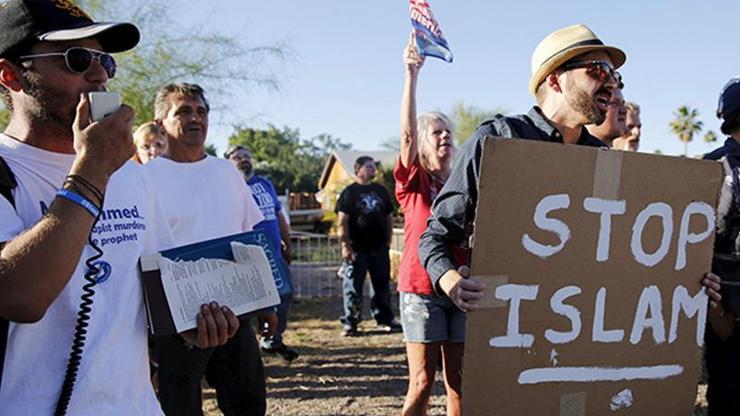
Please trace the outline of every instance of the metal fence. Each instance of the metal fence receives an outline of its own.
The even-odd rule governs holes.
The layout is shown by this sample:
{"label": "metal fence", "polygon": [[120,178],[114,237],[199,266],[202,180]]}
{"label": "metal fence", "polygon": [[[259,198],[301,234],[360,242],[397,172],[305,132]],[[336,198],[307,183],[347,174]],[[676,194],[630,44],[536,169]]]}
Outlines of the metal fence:
{"label": "metal fence", "polygon": [[[341,263],[341,243],[339,237],[313,233],[292,231],[291,236],[292,259],[291,272],[295,297],[309,297],[342,296],[342,280],[337,275],[337,271]],[[403,230],[394,228],[394,234],[391,244],[392,276],[395,276],[395,269],[398,263],[393,259],[400,257],[403,241]],[[368,293],[366,287],[364,292]]]}
{"label": "metal fence", "polygon": [[291,239],[292,259],[291,271],[295,297],[313,297],[341,295],[341,279],[335,274],[341,262],[341,246],[339,237],[305,232],[291,232]]}

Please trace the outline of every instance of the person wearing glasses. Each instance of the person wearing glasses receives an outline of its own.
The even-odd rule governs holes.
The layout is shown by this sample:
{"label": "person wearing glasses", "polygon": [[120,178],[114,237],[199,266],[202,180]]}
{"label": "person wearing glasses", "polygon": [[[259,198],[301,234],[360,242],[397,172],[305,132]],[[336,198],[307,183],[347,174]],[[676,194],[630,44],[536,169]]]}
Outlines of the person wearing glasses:
{"label": "person wearing glasses", "polygon": [[268,178],[255,174],[255,165],[251,151],[241,145],[231,145],[224,154],[224,158],[228,160],[238,169],[251,192],[256,203],[264,216],[264,220],[255,226],[255,229],[264,230],[276,253],[282,253],[278,258],[278,266],[284,270],[285,276],[283,283],[287,289],[284,294],[280,294],[280,303],[277,307],[278,326],[274,336],[260,338],[260,347],[263,353],[281,356],[286,362],[291,362],[299,357],[299,353],[285,344],[283,340],[283,335],[286,329],[289,313],[293,300],[293,287],[290,268],[291,257],[290,227],[274,186]]}
{"label": "person wearing glasses", "polygon": [[[137,267],[140,256],[172,245],[173,239],[150,181],[137,164],[128,161],[134,151],[131,130],[133,110],[126,105],[96,123],[90,120],[88,92],[105,90],[108,79],[115,75],[116,63],[110,53],[126,51],[138,44],[139,30],[131,23],[97,23],[70,2],[43,0],[11,0],[0,5],[0,95],[11,114],[9,124],[0,138],[0,157],[6,162],[15,181],[0,198],[0,413],[18,415],[74,414],[79,415],[126,414],[156,415],[162,412],[148,378],[147,335],[145,308]],[[201,313],[198,331],[185,335],[201,348],[222,345],[239,324],[232,312],[209,308]],[[84,285],[95,281],[92,309],[75,381],[68,365]],[[134,222],[140,225],[125,238],[115,228]]]}
{"label": "person wearing glasses", "polygon": [[626,122],[627,110],[625,105],[621,85],[612,90],[612,96],[608,103],[608,107],[605,119],[600,125],[593,124],[587,125],[586,128],[591,135],[599,139],[611,147],[614,148],[613,141],[618,138],[627,131]]}
{"label": "person wearing glasses", "polygon": [[[620,84],[615,70],[626,62],[626,54],[617,47],[605,45],[586,25],[579,24],[557,30],[544,38],[535,49],[531,61],[530,93],[534,95],[537,103],[528,113],[509,117],[500,115],[483,122],[460,150],[448,180],[435,201],[426,231],[422,235],[419,246],[420,259],[430,276],[432,285],[438,294],[447,296],[463,311],[475,310],[486,286],[475,278],[465,278],[458,268],[452,253],[452,247],[465,244],[473,232],[482,149],[487,135],[598,147],[605,147],[604,143],[590,134],[584,126],[604,123],[614,89]],[[719,278],[709,273],[702,280],[711,299],[710,313],[715,310],[719,299]]]}
{"label": "person wearing glasses", "polygon": [[[465,322],[465,314],[446,298],[435,296],[427,273],[419,262],[418,249],[419,238],[426,227],[432,203],[450,174],[455,152],[455,144],[451,120],[440,112],[429,112],[416,116],[416,94],[418,77],[425,59],[418,51],[412,31],[404,52],[405,79],[401,105],[401,116],[400,155],[394,171],[396,186],[395,194],[404,215],[404,248],[398,272],[399,307],[406,346],[409,372],[408,388],[402,415],[417,415],[426,414],[439,360],[442,360],[447,402],[447,416],[459,415],[461,411],[461,376]],[[459,251],[457,258],[458,265],[467,264],[466,251]]]}

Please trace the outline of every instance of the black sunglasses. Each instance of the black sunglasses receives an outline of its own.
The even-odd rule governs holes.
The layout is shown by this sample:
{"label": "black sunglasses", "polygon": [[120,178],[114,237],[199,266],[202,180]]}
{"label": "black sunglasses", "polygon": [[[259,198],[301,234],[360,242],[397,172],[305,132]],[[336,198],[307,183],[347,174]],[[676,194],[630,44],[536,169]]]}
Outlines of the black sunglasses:
{"label": "black sunglasses", "polygon": [[586,73],[590,76],[602,82],[606,82],[610,78],[614,79],[621,89],[624,85],[621,74],[617,71],[606,61],[594,60],[592,61],[579,61],[565,64],[559,68],[563,70],[568,70],[582,68],[586,68]]}
{"label": "black sunglasses", "polygon": [[62,52],[56,52],[44,53],[20,56],[21,61],[36,58],[63,56],[67,67],[71,71],[78,74],[82,74],[89,70],[94,60],[99,62],[107,74],[109,79],[115,76],[117,65],[115,59],[110,54],[97,50],[81,47],[72,47]]}

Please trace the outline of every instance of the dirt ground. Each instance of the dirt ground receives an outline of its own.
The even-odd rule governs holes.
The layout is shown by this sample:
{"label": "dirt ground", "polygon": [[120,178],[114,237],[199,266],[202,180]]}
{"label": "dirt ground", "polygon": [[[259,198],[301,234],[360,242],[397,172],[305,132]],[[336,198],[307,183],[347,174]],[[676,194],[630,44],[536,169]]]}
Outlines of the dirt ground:
{"label": "dirt ground", "polygon": [[[267,414],[276,416],[398,415],[402,408],[407,384],[407,370],[402,335],[381,333],[374,330],[374,321],[367,319],[360,326],[362,336],[351,338],[339,337],[340,326],[337,318],[341,310],[341,298],[334,297],[300,299],[294,304],[288,329],[286,333],[286,343],[297,349],[301,354],[299,359],[290,364],[277,357],[264,356],[267,379],[268,409]],[[445,415],[444,387],[439,374],[429,409],[429,415]],[[213,391],[205,390],[204,410],[207,416],[221,415],[217,408]],[[704,386],[700,386],[697,396],[697,406],[692,416],[705,415],[703,399]]]}

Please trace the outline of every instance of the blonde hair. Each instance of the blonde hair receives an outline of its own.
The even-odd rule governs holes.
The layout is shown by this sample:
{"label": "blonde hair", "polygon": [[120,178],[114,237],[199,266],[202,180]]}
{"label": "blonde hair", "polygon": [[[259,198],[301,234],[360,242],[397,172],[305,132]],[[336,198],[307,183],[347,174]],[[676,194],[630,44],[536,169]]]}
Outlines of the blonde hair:
{"label": "blonde hair", "polygon": [[[453,125],[450,119],[444,114],[440,112],[434,111],[423,113],[417,117],[417,128],[419,140],[418,147],[418,156],[421,167],[427,171],[431,171],[432,167],[430,159],[435,152],[433,148],[430,147],[431,144],[427,138],[430,132],[430,126],[433,121],[439,121],[443,123],[453,132]],[[454,140],[453,138],[452,143],[453,157],[448,158],[448,166],[443,167],[443,171],[450,168],[454,155]]]}
{"label": "blonde hair", "polygon": [[142,140],[149,135],[153,135],[162,136],[163,132],[155,122],[151,121],[142,124],[137,128],[133,134],[134,142],[138,144]]}
{"label": "blonde hair", "polygon": [[[137,128],[133,134],[134,143],[138,148],[140,144],[147,136],[151,135],[155,135],[166,139],[162,130],[156,122],[151,121],[142,124]],[[131,158],[139,164],[143,163],[140,159],[138,155],[138,149]]]}

